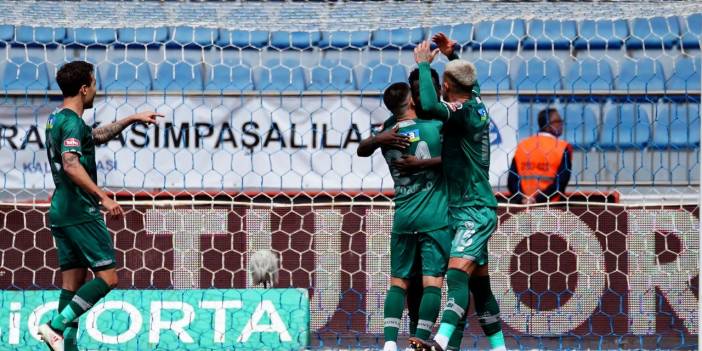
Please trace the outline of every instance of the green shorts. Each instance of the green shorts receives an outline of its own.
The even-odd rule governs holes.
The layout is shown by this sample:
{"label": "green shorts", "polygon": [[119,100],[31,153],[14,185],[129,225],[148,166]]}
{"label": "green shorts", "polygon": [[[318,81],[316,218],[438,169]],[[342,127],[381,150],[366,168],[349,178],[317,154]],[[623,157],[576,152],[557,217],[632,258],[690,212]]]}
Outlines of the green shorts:
{"label": "green shorts", "polygon": [[451,248],[450,257],[464,258],[472,261],[481,266],[488,263],[488,252],[487,247],[489,239],[497,226],[497,215],[495,209],[487,207],[462,207],[460,208],[449,208],[449,214],[450,226],[454,234],[453,242]]}
{"label": "green shorts", "polygon": [[115,267],[116,261],[113,242],[104,221],[102,219],[69,226],[51,228],[58,252],[59,266],[62,271],[78,268],[90,268],[94,271],[100,271]]}
{"label": "green shorts", "polygon": [[407,279],[419,274],[426,276],[443,277],[446,272],[451,245],[452,235],[446,226],[445,228],[424,233],[408,234],[391,234],[391,276],[396,278]]}

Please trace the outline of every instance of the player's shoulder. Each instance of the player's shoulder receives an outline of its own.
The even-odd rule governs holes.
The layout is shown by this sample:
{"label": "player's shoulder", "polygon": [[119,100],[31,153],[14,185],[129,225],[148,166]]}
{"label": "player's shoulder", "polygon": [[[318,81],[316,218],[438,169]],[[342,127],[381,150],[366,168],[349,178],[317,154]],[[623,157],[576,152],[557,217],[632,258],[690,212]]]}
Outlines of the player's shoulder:
{"label": "player's shoulder", "polygon": [[386,130],[394,127],[397,122],[397,118],[393,115],[389,117],[383,122],[382,129],[382,130]]}

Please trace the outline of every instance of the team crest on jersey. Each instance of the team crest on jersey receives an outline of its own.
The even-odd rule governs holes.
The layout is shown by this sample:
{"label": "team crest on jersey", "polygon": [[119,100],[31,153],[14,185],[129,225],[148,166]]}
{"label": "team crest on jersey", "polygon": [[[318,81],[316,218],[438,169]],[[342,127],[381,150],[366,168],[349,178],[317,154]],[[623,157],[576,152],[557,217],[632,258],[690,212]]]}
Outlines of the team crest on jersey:
{"label": "team crest on jersey", "polygon": [[75,138],[68,138],[64,140],[63,145],[66,147],[79,147],[81,144],[79,140]]}
{"label": "team crest on jersey", "polygon": [[411,142],[416,142],[420,140],[420,136],[419,131],[418,129],[413,129],[415,130],[412,130],[400,132],[400,134],[405,136],[408,137],[410,143]]}

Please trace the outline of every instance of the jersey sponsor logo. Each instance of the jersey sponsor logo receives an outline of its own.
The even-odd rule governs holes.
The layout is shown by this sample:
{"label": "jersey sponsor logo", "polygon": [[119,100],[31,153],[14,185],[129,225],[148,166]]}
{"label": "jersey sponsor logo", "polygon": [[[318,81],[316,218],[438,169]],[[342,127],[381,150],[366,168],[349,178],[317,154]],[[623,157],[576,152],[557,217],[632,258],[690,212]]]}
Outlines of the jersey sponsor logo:
{"label": "jersey sponsor logo", "polygon": [[483,121],[487,120],[488,116],[488,114],[484,106],[478,109],[478,114],[480,115],[481,119],[481,121]]}
{"label": "jersey sponsor logo", "polygon": [[46,125],[46,129],[52,129],[54,121],[54,117],[55,116],[51,115],[48,120]]}
{"label": "jersey sponsor logo", "polygon": [[63,145],[66,147],[79,147],[81,144],[79,140],[75,138],[68,138],[64,140]]}
{"label": "jersey sponsor logo", "polygon": [[408,137],[410,143],[411,142],[417,142],[421,140],[420,138],[420,134],[418,129],[414,129],[412,130],[400,132],[401,135]]}

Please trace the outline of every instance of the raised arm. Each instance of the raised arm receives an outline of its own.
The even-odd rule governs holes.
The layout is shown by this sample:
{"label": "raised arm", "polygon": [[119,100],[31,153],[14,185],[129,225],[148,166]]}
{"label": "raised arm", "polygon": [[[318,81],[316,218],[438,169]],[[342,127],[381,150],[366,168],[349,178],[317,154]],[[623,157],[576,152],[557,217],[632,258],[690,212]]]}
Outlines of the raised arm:
{"label": "raised arm", "polygon": [[438,53],[439,49],[435,49],[432,53],[429,46],[429,42],[426,41],[419,44],[415,49],[415,59],[418,64],[419,72],[420,104],[427,115],[444,121],[449,118],[449,111],[447,107],[440,102],[435,90],[431,76],[430,64],[434,57]]}
{"label": "raised arm", "polygon": [[94,128],[92,132],[93,139],[96,145],[104,144],[108,142],[130,125],[134,123],[140,122],[148,124],[153,124],[157,122],[157,117],[163,117],[163,115],[152,111],[147,111],[132,115],[103,126]]}

